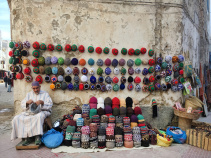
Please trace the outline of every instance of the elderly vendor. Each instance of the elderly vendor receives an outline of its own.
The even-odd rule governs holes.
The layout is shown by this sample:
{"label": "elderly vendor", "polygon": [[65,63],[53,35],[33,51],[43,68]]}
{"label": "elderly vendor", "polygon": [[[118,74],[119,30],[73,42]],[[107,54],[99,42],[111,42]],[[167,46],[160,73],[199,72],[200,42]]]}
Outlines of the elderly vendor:
{"label": "elderly vendor", "polygon": [[[36,136],[35,139],[35,144],[40,146],[41,142],[40,136],[43,134],[43,127],[44,119],[51,114],[51,109],[53,104],[52,100],[47,92],[40,90],[41,87],[37,81],[32,82],[32,91],[28,93],[27,94],[24,100],[22,100],[21,105],[24,111],[19,115],[15,116],[12,121],[12,128],[11,139],[13,140],[17,138],[22,138],[23,140],[23,144],[21,145],[25,146],[29,145],[32,141],[31,137]],[[32,110],[35,109],[36,113]]]}

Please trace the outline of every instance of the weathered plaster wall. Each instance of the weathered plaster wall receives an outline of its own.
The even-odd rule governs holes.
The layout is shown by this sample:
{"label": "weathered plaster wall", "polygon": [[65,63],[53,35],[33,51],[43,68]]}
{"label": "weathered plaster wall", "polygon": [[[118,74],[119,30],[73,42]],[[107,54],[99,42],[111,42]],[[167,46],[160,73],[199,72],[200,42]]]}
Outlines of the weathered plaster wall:
{"label": "weathered plaster wall", "polygon": [[[182,0],[141,0],[133,1],[129,0],[125,1],[112,1],[94,0],[90,1],[86,0],[81,1],[59,0],[27,0],[23,1],[17,0],[10,1],[11,17],[11,22],[12,40],[19,41],[23,41],[28,40],[32,43],[36,41],[48,44],[60,44],[63,46],[70,44],[84,45],[86,49],[90,45],[103,47],[116,48],[120,50],[124,47],[137,49],[145,46],[148,49],[152,48],[156,51],[157,55],[161,54],[163,56],[168,55],[176,55],[180,54],[182,50],[181,45],[183,40],[182,33],[183,29],[182,20]],[[160,92],[146,93],[141,92],[137,93],[134,89],[131,93],[126,89],[123,91],[113,92],[107,92],[103,93],[95,91],[65,91],[59,90],[55,91],[51,91],[48,83],[43,83],[41,88],[48,92],[52,98],[54,103],[52,118],[56,119],[69,112],[74,105],[80,105],[83,103],[88,103],[90,97],[93,96],[99,97],[100,96],[104,98],[108,96],[113,98],[115,96],[121,98],[125,98],[128,96],[138,99],[142,107],[151,106],[151,99],[155,98],[159,106],[168,106],[172,115],[171,107],[175,101],[181,98],[181,92],[173,93],[171,91],[167,93]],[[136,56],[122,56],[121,53],[117,56],[113,56],[111,52],[107,55],[94,53],[90,54],[86,51],[82,54],[78,52],[74,53],[69,53],[63,52],[59,53],[55,51],[52,53],[47,51],[43,53],[44,57],[48,56],[84,58],[87,60],[91,57],[95,59],[101,58],[105,60],[106,58],[117,59],[124,58],[127,60],[136,58]],[[21,113],[20,102],[31,89],[30,85],[24,81],[16,80],[14,89],[15,107],[16,113]],[[142,60],[149,59],[148,54],[139,56]],[[172,119],[168,116],[161,116],[168,121]],[[160,108],[159,112],[162,113],[164,108]],[[147,108],[149,109],[146,115],[150,112],[151,108]],[[148,67],[142,65],[141,68]],[[28,50],[32,53],[33,49]],[[32,60],[33,56],[28,57]],[[86,65],[88,69],[91,66]],[[34,78],[36,75],[32,73]],[[143,75],[139,76],[143,79]]]}

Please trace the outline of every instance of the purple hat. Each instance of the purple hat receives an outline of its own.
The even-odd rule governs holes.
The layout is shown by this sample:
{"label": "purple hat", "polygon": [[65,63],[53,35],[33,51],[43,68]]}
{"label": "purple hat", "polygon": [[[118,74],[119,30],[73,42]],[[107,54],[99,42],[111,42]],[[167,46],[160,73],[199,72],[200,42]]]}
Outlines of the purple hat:
{"label": "purple hat", "polygon": [[78,63],[78,59],[77,58],[73,58],[71,61],[72,65],[77,65]]}
{"label": "purple hat", "polygon": [[130,119],[132,123],[133,122],[138,122],[138,120],[137,116],[133,114]]}
{"label": "purple hat", "polygon": [[145,67],[142,71],[143,76],[144,75],[147,75],[148,73],[148,69],[146,68]]}
{"label": "purple hat", "polygon": [[111,71],[111,70],[108,66],[105,70],[106,75],[110,75]]}
{"label": "purple hat", "polygon": [[111,61],[108,57],[104,62],[106,66],[110,66],[111,65]]}
{"label": "purple hat", "polygon": [[119,61],[119,65],[122,66],[126,65],[125,64],[125,61],[122,57]]}
{"label": "purple hat", "polygon": [[39,82],[38,81],[34,81],[33,83],[32,81],[32,86],[40,86]]}
{"label": "purple hat", "polygon": [[131,67],[129,68],[128,69],[128,73],[131,75],[135,74],[134,73],[134,69]]}
{"label": "purple hat", "polygon": [[106,106],[105,109],[105,113],[108,114],[112,113],[112,107],[110,106]]}
{"label": "purple hat", "polygon": [[51,63],[53,64],[57,64],[58,60],[58,58],[54,56],[51,58]]}

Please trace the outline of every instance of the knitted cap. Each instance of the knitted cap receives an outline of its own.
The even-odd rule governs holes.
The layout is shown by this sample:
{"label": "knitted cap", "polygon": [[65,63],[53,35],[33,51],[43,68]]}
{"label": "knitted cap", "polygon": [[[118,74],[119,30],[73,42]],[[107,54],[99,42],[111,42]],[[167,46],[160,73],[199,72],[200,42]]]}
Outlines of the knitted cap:
{"label": "knitted cap", "polygon": [[107,58],[104,63],[105,63],[106,66],[110,66],[111,64],[111,60],[108,58]]}
{"label": "knitted cap", "polygon": [[93,117],[91,116],[97,115],[97,109],[93,109],[95,108],[91,109],[89,115],[91,119]]}
{"label": "knitted cap", "polygon": [[134,61],[131,59],[130,58],[127,62],[127,66],[130,67],[132,67],[134,65]]}
{"label": "knitted cap", "polygon": [[126,106],[128,107],[132,107],[133,103],[133,101],[131,97],[127,97],[126,100]]}
{"label": "knitted cap", "polygon": [[88,61],[88,63],[90,66],[94,65],[95,62],[94,61],[91,57]]}
{"label": "knitted cap", "polygon": [[127,116],[130,117],[132,116],[133,112],[133,111],[132,107],[127,107]]}
{"label": "knitted cap", "polygon": [[126,65],[125,64],[125,61],[122,57],[119,61],[119,65],[122,66]]}
{"label": "knitted cap", "polygon": [[120,107],[126,107],[126,102],[124,98],[121,98],[120,101]]}
{"label": "knitted cap", "polygon": [[115,107],[113,110],[113,114],[114,116],[118,116],[120,112],[119,108]]}
{"label": "knitted cap", "polygon": [[106,97],[108,98],[105,98],[104,102],[105,106],[109,105],[110,107],[112,105],[112,101],[110,97]]}
{"label": "knitted cap", "polygon": [[120,116],[124,117],[125,115],[126,117],[126,107],[122,107],[124,106],[120,107]]}
{"label": "knitted cap", "polygon": [[118,60],[117,59],[113,59],[112,62],[112,66],[115,67],[118,65]]}

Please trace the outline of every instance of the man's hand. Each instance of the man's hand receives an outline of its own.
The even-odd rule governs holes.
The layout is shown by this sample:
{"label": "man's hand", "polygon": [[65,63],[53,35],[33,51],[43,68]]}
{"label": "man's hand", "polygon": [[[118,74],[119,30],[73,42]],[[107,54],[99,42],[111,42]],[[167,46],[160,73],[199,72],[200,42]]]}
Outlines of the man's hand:
{"label": "man's hand", "polygon": [[27,101],[26,104],[32,104],[33,102],[33,100],[31,99]]}
{"label": "man's hand", "polygon": [[45,103],[41,100],[37,100],[39,101],[36,101],[37,106],[41,104],[42,105]]}

